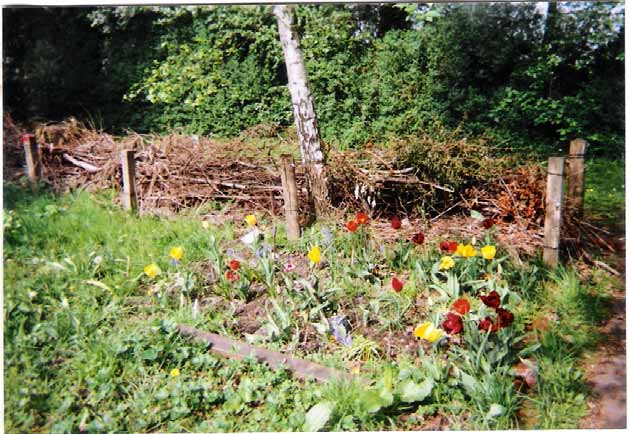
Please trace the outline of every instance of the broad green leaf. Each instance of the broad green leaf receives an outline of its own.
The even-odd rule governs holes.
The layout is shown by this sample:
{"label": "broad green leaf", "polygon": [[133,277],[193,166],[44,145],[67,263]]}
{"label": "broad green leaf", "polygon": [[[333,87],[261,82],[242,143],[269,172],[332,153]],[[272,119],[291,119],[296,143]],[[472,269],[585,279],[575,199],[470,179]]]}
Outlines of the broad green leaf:
{"label": "broad green leaf", "polygon": [[158,355],[156,351],[153,349],[148,349],[142,352],[142,358],[146,360],[154,360],[156,359]]}
{"label": "broad green leaf", "polygon": [[369,390],[362,396],[361,400],[365,408],[368,413],[374,413],[380,410],[383,405],[383,401],[378,392],[374,390]]}
{"label": "broad green leaf", "polygon": [[393,395],[390,389],[386,388],[384,388],[380,390],[379,397],[381,398],[381,402],[383,407],[387,407],[391,405],[393,402]]}
{"label": "broad green leaf", "polygon": [[491,404],[491,405],[487,415],[489,418],[493,418],[501,416],[505,412],[505,408],[501,405],[496,403]]}
{"label": "broad green leaf", "polygon": [[329,401],[325,401],[315,405],[309,410],[305,416],[305,422],[303,428],[304,431],[311,432],[315,432],[321,430],[325,425],[329,419],[331,415],[334,408],[335,404]]}
{"label": "broad green leaf", "polygon": [[400,387],[400,397],[401,401],[410,403],[424,400],[425,398],[429,396],[434,386],[433,380],[429,378],[423,381],[419,384],[411,380],[404,381]]}

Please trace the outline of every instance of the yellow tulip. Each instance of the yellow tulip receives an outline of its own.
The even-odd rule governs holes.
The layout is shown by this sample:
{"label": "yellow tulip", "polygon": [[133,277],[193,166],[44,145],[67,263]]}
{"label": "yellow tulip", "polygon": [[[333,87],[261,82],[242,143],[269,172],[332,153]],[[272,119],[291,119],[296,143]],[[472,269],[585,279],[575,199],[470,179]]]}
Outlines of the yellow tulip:
{"label": "yellow tulip", "polygon": [[182,258],[183,254],[183,248],[179,246],[171,248],[170,253],[169,252],[170,257],[178,261]]}
{"label": "yellow tulip", "polygon": [[151,278],[155,278],[159,273],[160,275],[161,271],[157,264],[153,263],[148,265],[144,268],[144,273],[148,275]]}
{"label": "yellow tulip", "polygon": [[496,249],[495,246],[487,245],[489,246],[484,246],[481,250],[482,255],[486,260],[490,260],[494,259],[496,253]]}
{"label": "yellow tulip", "polygon": [[458,244],[455,253],[455,255],[462,256],[464,256],[464,245],[462,244]]}
{"label": "yellow tulip", "polygon": [[203,220],[201,224],[203,228],[204,229],[209,229],[210,225],[210,223],[209,222],[204,220],[204,222]]}
{"label": "yellow tulip", "polygon": [[473,246],[469,244],[464,246],[460,244],[459,244],[455,253],[456,255],[467,258],[476,256],[476,251],[475,251]]}
{"label": "yellow tulip", "polygon": [[443,330],[436,328],[433,324],[429,322],[425,322],[417,327],[414,331],[414,336],[427,340],[432,343],[436,342],[443,334]]}
{"label": "yellow tulip", "polygon": [[455,265],[455,263],[451,256],[443,256],[440,261],[439,271],[440,270],[447,270],[453,268]]}
{"label": "yellow tulip", "polygon": [[321,252],[319,247],[315,246],[310,250],[308,254],[308,258],[315,264],[319,263],[321,259]]}
{"label": "yellow tulip", "polygon": [[180,370],[177,368],[175,368],[170,371],[170,376],[174,378],[180,375]]}
{"label": "yellow tulip", "polygon": [[257,224],[257,220],[255,216],[256,215],[247,215],[245,218],[246,221],[248,225],[253,227],[254,226]]}

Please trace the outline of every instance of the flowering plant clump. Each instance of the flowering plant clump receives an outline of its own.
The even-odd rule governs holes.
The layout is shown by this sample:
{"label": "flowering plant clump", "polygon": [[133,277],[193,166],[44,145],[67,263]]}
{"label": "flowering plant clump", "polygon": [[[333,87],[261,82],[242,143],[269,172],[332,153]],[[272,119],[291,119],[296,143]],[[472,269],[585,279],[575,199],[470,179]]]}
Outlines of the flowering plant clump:
{"label": "flowering plant clump", "polygon": [[483,320],[479,321],[478,326],[479,329],[485,331],[496,332],[501,329],[509,327],[513,322],[515,318],[513,313],[506,309],[500,306],[501,302],[499,294],[495,291],[491,291],[487,296],[481,295],[479,297],[484,304],[496,312],[496,317],[495,322],[490,316],[486,316]]}

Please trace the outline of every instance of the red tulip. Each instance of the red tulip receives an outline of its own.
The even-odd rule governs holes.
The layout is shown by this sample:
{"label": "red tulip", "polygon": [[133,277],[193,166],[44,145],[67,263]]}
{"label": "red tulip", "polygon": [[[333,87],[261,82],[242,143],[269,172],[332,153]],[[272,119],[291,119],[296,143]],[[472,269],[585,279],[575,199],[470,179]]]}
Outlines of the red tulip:
{"label": "red tulip", "polygon": [[440,243],[440,248],[442,251],[446,251],[450,253],[455,253],[457,249],[458,245],[458,243],[454,241],[443,241],[441,242]]}
{"label": "red tulip", "polygon": [[401,228],[401,221],[398,216],[394,216],[391,220],[391,227],[396,230]]}
{"label": "red tulip", "polygon": [[231,260],[229,263],[229,267],[232,271],[236,271],[238,270],[240,266],[240,262],[237,260]]}
{"label": "red tulip", "polygon": [[227,271],[226,273],[226,277],[228,281],[235,281],[239,279],[239,275],[235,272],[231,271]]}
{"label": "red tulip", "polygon": [[513,323],[514,319],[514,314],[509,311],[503,308],[497,307],[496,311],[498,315],[497,322],[497,328],[505,328],[509,326]]}
{"label": "red tulip", "polygon": [[498,308],[500,305],[500,297],[496,291],[494,291],[496,290],[492,291],[486,296],[481,295],[480,298],[486,306],[494,308]]}
{"label": "red tulip", "polygon": [[484,319],[479,321],[478,326],[479,330],[488,331],[493,331],[495,332],[497,330],[493,323],[492,319],[488,316]]}
{"label": "red tulip", "polygon": [[364,225],[369,221],[369,217],[367,214],[363,213],[357,213],[356,218],[357,223],[360,225]]}
{"label": "red tulip", "polygon": [[488,218],[484,220],[483,220],[481,224],[486,229],[490,229],[495,223],[493,219],[492,218]]}
{"label": "red tulip", "polygon": [[397,292],[399,292],[403,289],[404,283],[404,282],[400,280],[396,277],[393,277],[392,281],[392,285],[393,289]]}
{"label": "red tulip", "polygon": [[353,220],[346,223],[346,228],[352,233],[356,231],[358,227],[358,223],[355,221]]}
{"label": "red tulip", "polygon": [[447,318],[442,325],[443,328],[447,333],[452,335],[460,333],[463,328],[462,320],[460,316],[450,312],[447,314]]}
{"label": "red tulip", "polygon": [[461,298],[455,301],[452,306],[453,310],[457,312],[458,314],[463,315],[464,315],[470,311],[470,304],[467,299]]}
{"label": "red tulip", "polygon": [[413,243],[420,245],[424,243],[425,237],[423,233],[421,232],[417,232],[412,238]]}

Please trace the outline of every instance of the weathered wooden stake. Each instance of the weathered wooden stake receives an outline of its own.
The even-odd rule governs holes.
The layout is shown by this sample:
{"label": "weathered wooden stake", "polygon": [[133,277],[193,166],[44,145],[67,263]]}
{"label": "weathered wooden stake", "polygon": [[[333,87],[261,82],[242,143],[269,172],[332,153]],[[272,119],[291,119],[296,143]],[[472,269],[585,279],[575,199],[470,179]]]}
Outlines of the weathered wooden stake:
{"label": "weathered wooden stake", "polygon": [[123,187],[122,202],[125,209],[136,212],[138,207],[137,202],[137,198],[135,184],[135,152],[132,150],[124,150],[121,152]]}
{"label": "weathered wooden stake", "polygon": [[300,231],[298,215],[299,213],[299,208],[297,190],[297,186],[295,174],[295,165],[292,156],[288,155],[282,155],[280,161],[280,172],[283,191],[284,205],[287,227],[287,237],[289,241],[297,241],[300,237]]}
{"label": "weathered wooden stake", "polygon": [[32,182],[36,182],[41,179],[42,173],[41,162],[40,162],[38,145],[35,140],[34,135],[30,134],[25,134],[22,138],[24,148],[27,167],[27,173],[28,177]]}
{"label": "weathered wooden stake", "polygon": [[553,267],[557,265],[559,260],[560,228],[563,193],[563,177],[564,173],[565,157],[550,157],[548,163],[548,172],[545,207],[544,244],[543,258],[545,263]]}
{"label": "weathered wooden stake", "polygon": [[585,169],[585,163],[584,158],[587,147],[587,142],[582,139],[575,139],[570,144],[570,148],[567,166],[567,180],[568,184],[567,189],[567,210],[572,216],[580,218],[583,214],[584,191]]}

